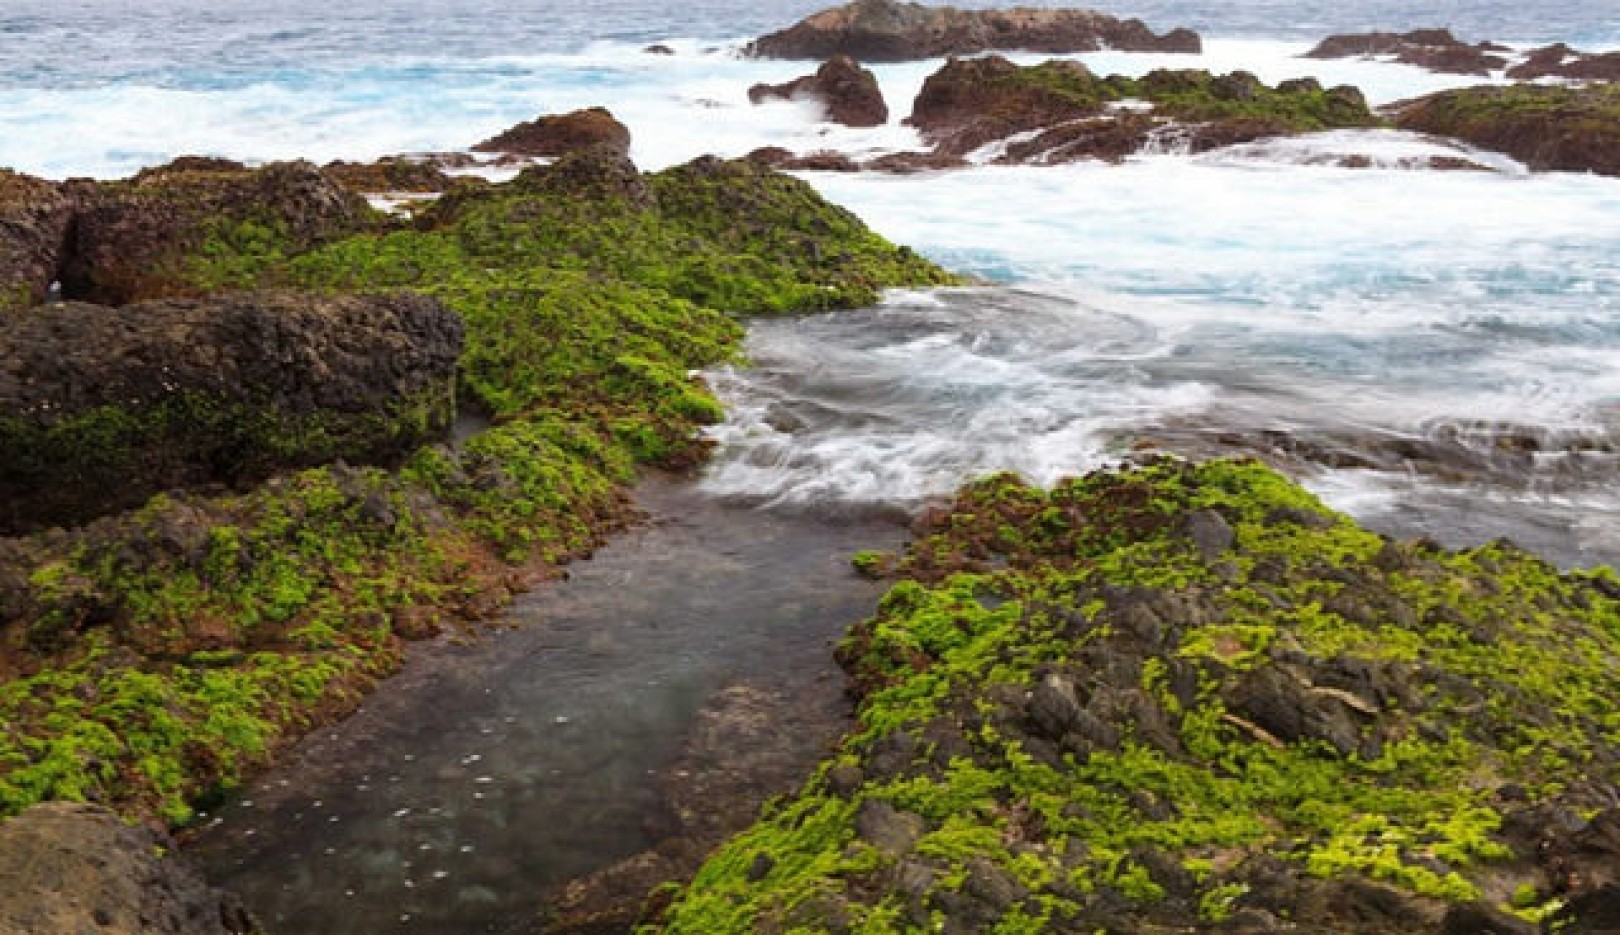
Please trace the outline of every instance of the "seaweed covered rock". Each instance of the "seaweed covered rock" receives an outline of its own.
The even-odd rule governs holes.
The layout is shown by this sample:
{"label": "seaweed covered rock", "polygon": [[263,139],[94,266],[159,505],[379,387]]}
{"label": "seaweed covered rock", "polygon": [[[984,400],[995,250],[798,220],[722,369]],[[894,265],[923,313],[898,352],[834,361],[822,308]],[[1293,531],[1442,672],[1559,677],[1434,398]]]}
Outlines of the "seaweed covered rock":
{"label": "seaweed covered rock", "polygon": [[435,300],[407,294],[372,297],[324,297],[291,293],[250,293],[210,299],[166,300],[112,308],[73,302],[39,307],[15,314],[0,335],[0,526],[11,533],[44,524],[77,522],[107,511],[135,505],[159,490],[199,484],[256,480],[279,468],[310,465],[338,458],[366,462],[397,458],[446,428],[454,416],[455,365],[463,347],[461,320]]}
{"label": "seaweed covered rock", "polygon": [[558,115],[542,116],[533,121],[522,123],[472,147],[474,152],[496,152],[530,156],[558,156],[581,150],[600,147],[621,156],[628,155],[631,143],[631,131],[605,108],[593,107]]}
{"label": "seaweed covered rock", "polygon": [[57,276],[73,213],[73,199],[56,184],[0,168],[0,313],[29,306],[44,300]]}
{"label": "seaweed covered rock", "polygon": [[813,74],[779,85],[756,84],[747,91],[750,101],[756,104],[769,99],[786,99],[811,98],[821,101],[829,121],[852,127],[871,127],[884,125],[888,119],[888,109],[875,76],[846,55],[834,55]]}
{"label": "seaweed covered rock", "polygon": [[994,50],[1026,50],[1053,53],[1093,51],[1106,48],[1115,50],[1195,53],[1201,51],[1201,39],[1189,29],[1177,29],[1159,36],[1137,19],[1124,20],[1086,9],[1047,9],[1020,7],[997,10],[968,10],[893,0],[857,0],[846,5],[821,11],[784,30],[761,37],[747,46],[747,54],[762,58],[824,59],[840,53],[867,62],[905,61]]}
{"label": "seaweed covered rock", "polygon": [[429,161],[400,156],[382,158],[370,163],[330,162],[322,168],[324,174],[351,191],[363,194],[390,193],[394,192],[423,193],[443,192],[454,184],[454,180]]}
{"label": "seaweed covered rock", "polygon": [[1509,154],[1534,170],[1587,171],[1605,175],[1620,175],[1620,85],[1597,84],[1584,87],[1519,84],[1508,86],[1484,86],[1440,92],[1399,105],[1394,114],[1395,124],[1401,129],[1453,137],[1481,147]]}
{"label": "seaweed covered rock", "polygon": [[236,898],[210,887],[195,871],[170,854],[175,846],[167,837],[143,828],[127,827],[107,808],[66,803],[50,803],[34,807],[0,827],[0,931],[38,935],[79,935],[88,931],[112,935],[250,935],[262,931]]}
{"label": "seaweed covered rock", "polygon": [[1438,73],[1485,76],[1508,67],[1508,61],[1502,53],[1510,51],[1506,47],[1486,42],[1471,45],[1458,39],[1446,29],[1421,29],[1403,33],[1374,32],[1330,36],[1304,55],[1309,59],[1334,59],[1360,57],[1392,57],[1396,62],[1418,66]]}
{"label": "seaweed covered rock", "polygon": [[1037,489],[1005,474],[967,486],[952,507],[928,515],[905,553],[864,563],[899,578],[872,618],[856,626],[838,650],[859,700],[858,727],[801,791],[715,854],[665,914],[662,931],[1235,932],[1309,930],[1339,933],[1527,932],[1554,914],[1573,930],[1598,930],[1612,908],[1620,810],[1620,691],[1609,674],[1620,653],[1620,581],[1611,570],[1565,573],[1503,541],[1459,552],[1369,534],[1255,461],[1184,462],[1162,459]]}
{"label": "seaweed covered rock", "polygon": [[113,306],[158,298],[196,296],[249,283],[265,267],[294,254],[363,229],[373,217],[365,201],[307,162],[275,163],[253,170],[225,160],[184,157],[164,166],[144,170],[126,181],[79,186],[80,203],[59,275],[66,298]]}
{"label": "seaweed covered rock", "polygon": [[1118,159],[1159,138],[1177,139],[1194,152],[1275,135],[1377,124],[1360,92],[1350,86],[1325,89],[1310,79],[1283,82],[1273,89],[1245,71],[1217,76],[1201,70],[1156,70],[1137,80],[1118,75],[1100,78],[1080,63],[1058,59],[1034,66],[1019,66],[1000,56],[953,60],[925,81],[906,123],[918,128],[939,154],[961,155],[1019,134],[1033,134],[1008,144],[1002,162],[1062,162],[1085,158]]}

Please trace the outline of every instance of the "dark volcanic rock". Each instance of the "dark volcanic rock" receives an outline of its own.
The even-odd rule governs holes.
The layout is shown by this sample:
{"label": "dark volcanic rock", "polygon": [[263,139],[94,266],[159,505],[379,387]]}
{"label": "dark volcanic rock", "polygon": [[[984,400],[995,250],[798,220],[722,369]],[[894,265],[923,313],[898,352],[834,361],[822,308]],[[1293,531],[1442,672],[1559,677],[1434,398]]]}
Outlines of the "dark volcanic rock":
{"label": "dark volcanic rock", "polygon": [[631,142],[630,130],[605,108],[593,107],[560,115],[545,116],[518,125],[472,147],[474,152],[498,152],[532,156],[555,156],[590,148],[602,148],[623,156],[629,153]]}
{"label": "dark volcanic rock", "polygon": [[862,61],[893,62],[995,50],[1024,50],[1054,53],[1088,51],[1109,48],[1127,51],[1200,52],[1202,42],[1196,34],[1183,28],[1158,36],[1139,20],[1123,20],[1090,10],[1016,8],[997,10],[963,10],[887,0],[856,0],[848,5],[819,12],[787,29],[762,37],[749,45],[748,54],[764,58],[823,59],[842,52]]}
{"label": "dark volcanic rock", "polygon": [[29,306],[43,300],[57,274],[73,211],[72,200],[54,183],[0,168],[0,312]]}
{"label": "dark volcanic rock", "polygon": [[748,162],[781,170],[797,170],[853,172],[862,168],[853,159],[843,154],[831,151],[819,151],[798,156],[780,147],[762,147],[751,152],[744,157]]}
{"label": "dark volcanic rock", "polygon": [[[1085,88],[1097,79],[1081,62],[1054,61],[1039,67],[1052,73],[1049,80],[1024,80],[1028,72],[1000,55],[980,58],[953,59],[926,80],[915,101],[907,123],[917,128],[943,154],[960,155],[1012,135],[1102,113],[1104,101]],[[1071,87],[1077,85],[1083,89],[1077,94]]]}
{"label": "dark volcanic rock", "polygon": [[748,90],[749,100],[756,104],[769,99],[816,98],[823,102],[828,120],[853,127],[881,126],[888,121],[888,110],[875,76],[846,55],[835,55],[813,74],[779,85],[757,84]]}
{"label": "dark volcanic rock", "polygon": [[1380,32],[1329,36],[1305,55],[1309,58],[1322,59],[1380,56],[1393,56],[1396,61],[1441,73],[1484,76],[1507,67],[1507,59],[1500,54],[1504,48],[1489,43],[1469,44],[1463,42],[1444,29],[1423,29],[1400,34]]}
{"label": "dark volcanic rock", "polygon": [[1591,54],[1579,52],[1562,43],[1558,43],[1531,51],[1523,62],[1507,70],[1507,76],[1516,80],[1533,80],[1549,77],[1555,77],[1583,81],[1620,81],[1620,52]]}
{"label": "dark volcanic rock", "polygon": [[427,193],[443,192],[454,184],[454,180],[431,162],[403,157],[386,157],[371,163],[352,163],[337,161],[327,164],[322,171],[347,189],[361,194],[396,192]]}
{"label": "dark volcanic rock", "polygon": [[173,841],[153,831],[125,826],[111,811],[96,806],[66,803],[49,803],[35,806],[0,826],[0,932],[34,935],[137,935],[252,935],[261,931],[236,898],[213,888],[179,859],[162,856],[175,850]]}
{"label": "dark volcanic rock", "polygon": [[410,294],[370,297],[311,296],[293,293],[249,293],[209,299],[160,301],[113,308],[77,303],[41,306],[14,315],[0,336],[0,527],[18,531],[44,524],[73,522],[142,501],[154,492],[176,486],[255,480],[279,468],[343,459],[374,462],[398,456],[445,428],[454,416],[455,365],[462,347],[462,321],[435,300]]}
{"label": "dark volcanic rock", "polygon": [[1600,84],[1582,88],[1520,84],[1511,86],[1486,86],[1446,91],[1401,104],[1394,114],[1396,125],[1402,129],[1453,137],[1481,147],[1507,153],[1535,170],[1589,171],[1606,175],[1620,175],[1620,86]]}
{"label": "dark volcanic rock", "polygon": [[232,256],[286,255],[362,229],[371,217],[365,201],[307,162],[277,163],[252,171],[230,161],[184,156],[167,165],[143,171],[128,181],[98,185],[87,183],[68,186],[80,201],[60,275],[65,298],[114,305],[157,298],[202,295],[227,284],[207,272],[205,261]]}

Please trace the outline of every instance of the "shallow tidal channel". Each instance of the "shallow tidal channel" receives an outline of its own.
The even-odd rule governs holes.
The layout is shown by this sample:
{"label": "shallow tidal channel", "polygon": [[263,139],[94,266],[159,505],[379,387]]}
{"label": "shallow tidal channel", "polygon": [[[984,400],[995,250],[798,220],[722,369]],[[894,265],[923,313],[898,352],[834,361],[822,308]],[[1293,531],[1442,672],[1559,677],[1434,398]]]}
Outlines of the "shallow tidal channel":
{"label": "shallow tidal channel", "polygon": [[[819,517],[803,510],[767,510],[727,504],[688,482],[650,477],[635,492],[650,521],[569,568],[569,577],[517,599],[503,628],[461,645],[447,642],[415,647],[402,673],[384,683],[353,718],[309,738],[280,766],[221,807],[187,849],[214,882],[237,891],[272,932],[362,935],[390,932],[473,933],[527,931],[546,913],[547,891],[651,847],[668,828],[668,784],[683,782],[682,758],[706,704],[741,685],[792,710],[791,729],[772,732],[778,773],[804,775],[844,728],[849,712],[830,646],[849,624],[871,613],[883,588],[854,575],[848,557],[858,549],[896,547],[904,529],[882,517]],[[724,727],[706,745],[725,747]]]}

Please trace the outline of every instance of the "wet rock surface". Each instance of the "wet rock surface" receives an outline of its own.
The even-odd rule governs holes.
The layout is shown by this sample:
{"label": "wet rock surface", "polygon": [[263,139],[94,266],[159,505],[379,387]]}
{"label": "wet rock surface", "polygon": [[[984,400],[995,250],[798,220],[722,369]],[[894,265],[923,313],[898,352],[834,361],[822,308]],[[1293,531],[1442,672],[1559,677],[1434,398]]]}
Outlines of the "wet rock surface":
{"label": "wet rock surface", "polygon": [[331,162],[321,168],[323,173],[351,191],[363,194],[392,193],[396,192],[425,193],[443,192],[454,184],[454,179],[446,174],[428,158],[416,158],[397,156],[383,158],[370,163]]}
{"label": "wet rock surface", "polygon": [[1506,74],[1509,78],[1526,81],[1552,77],[1581,81],[1620,81],[1620,52],[1587,53],[1576,50],[1563,43],[1556,43],[1551,45],[1532,50],[1526,54],[1525,60],[1509,69]]}
{"label": "wet rock surface", "polygon": [[462,348],[462,321],[434,299],[404,294],[387,297],[331,297],[275,292],[206,299],[157,301],[113,308],[74,302],[42,306],[16,313],[0,336],[0,500],[6,504],[0,527],[13,532],[42,524],[74,522],[140,502],[158,490],[209,483],[238,483],[261,478],[273,470],[343,458],[368,463],[398,456],[447,428],[453,418],[455,366]]}
{"label": "wet rock surface", "polygon": [[188,864],[172,855],[173,841],[148,829],[125,826],[111,811],[92,805],[48,802],[0,824],[0,931],[22,935],[83,935],[90,932],[123,935],[261,935],[262,931],[236,898],[209,886]]}
{"label": "wet rock surface", "polygon": [[879,127],[888,121],[889,112],[875,76],[846,55],[835,55],[811,75],[778,85],[756,84],[747,91],[750,101],[756,104],[771,99],[815,98],[823,103],[829,121],[852,127]]}
{"label": "wet rock surface", "polygon": [[1304,55],[1308,58],[1331,59],[1366,57],[1391,57],[1394,61],[1427,69],[1436,73],[1484,76],[1505,69],[1510,61],[1502,54],[1510,51],[1507,47],[1488,42],[1473,44],[1464,42],[1445,29],[1420,29],[1404,33],[1376,32],[1330,36]]}
{"label": "wet rock surface", "polygon": [[558,115],[543,116],[511,128],[472,147],[473,152],[494,152],[543,157],[551,157],[588,149],[600,149],[622,156],[628,156],[631,143],[631,131],[605,108],[593,107]]}
{"label": "wet rock surface", "polygon": [[965,10],[889,0],[858,0],[848,5],[822,11],[787,29],[760,38],[749,45],[746,53],[763,58],[822,59],[841,53],[866,62],[892,62],[995,50],[1026,50],[1051,53],[1090,51],[1107,48],[1125,51],[1200,52],[1202,40],[1190,30],[1176,29],[1160,36],[1138,20],[1123,20],[1090,10],[1016,8],[1000,10]]}
{"label": "wet rock surface", "polygon": [[1451,137],[1507,154],[1537,171],[1583,171],[1620,176],[1620,85],[1601,84],[1579,87],[1520,84],[1505,87],[1487,86],[1445,91],[1393,107],[1394,122],[1403,129]]}

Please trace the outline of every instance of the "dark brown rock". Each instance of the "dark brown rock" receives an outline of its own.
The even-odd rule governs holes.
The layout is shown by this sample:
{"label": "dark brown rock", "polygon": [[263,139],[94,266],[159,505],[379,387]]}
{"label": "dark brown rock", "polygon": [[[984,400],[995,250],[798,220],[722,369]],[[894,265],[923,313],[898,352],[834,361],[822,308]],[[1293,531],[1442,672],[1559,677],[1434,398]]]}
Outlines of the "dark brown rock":
{"label": "dark brown rock", "polygon": [[1583,81],[1620,81],[1620,52],[1598,53],[1591,54],[1579,52],[1562,43],[1558,43],[1531,51],[1523,62],[1507,70],[1507,77],[1517,80],[1531,80],[1554,77]]}
{"label": "dark brown rock", "polygon": [[235,897],[213,888],[174,854],[174,842],[150,829],[126,827],[110,810],[95,806],[69,803],[47,803],[33,807],[0,826],[0,932],[34,935],[137,935],[255,935],[262,931]]}
{"label": "dark brown rock", "polygon": [[518,125],[472,147],[475,152],[497,152],[539,157],[558,156],[581,150],[601,148],[621,156],[628,156],[631,143],[631,131],[605,108],[593,107],[564,114],[545,116]]}
{"label": "dark brown rock", "polygon": [[863,164],[862,168],[869,170],[903,174],[959,168],[966,166],[967,162],[958,156],[927,152],[917,152],[910,151],[890,154],[873,159]]}
{"label": "dark brown rock", "polygon": [[15,314],[0,336],[0,529],[21,531],[45,523],[69,523],[140,502],[153,493],[173,487],[256,480],[277,469],[315,464],[338,458],[370,462],[391,460],[446,428],[454,414],[455,365],[462,347],[462,321],[434,299],[408,294],[367,297],[250,293],[207,299],[160,301],[113,308],[77,303],[41,306]]}
{"label": "dark brown rock", "polygon": [[29,306],[44,300],[57,276],[73,212],[73,202],[57,184],[0,168],[0,313]]}
{"label": "dark brown rock", "polygon": [[779,170],[800,170],[854,172],[862,167],[846,155],[832,151],[818,151],[798,156],[781,147],[762,147],[751,152],[744,157],[749,162]]}
{"label": "dark brown rock", "polygon": [[253,171],[224,160],[184,157],[167,165],[142,171],[130,180],[106,184],[82,183],[67,186],[79,203],[59,277],[65,298],[111,305],[160,298],[201,295],[215,290],[220,284],[199,278],[194,266],[202,254],[252,251],[254,242],[284,254],[304,250],[363,228],[372,217],[365,201],[307,162],[275,163]]}
{"label": "dark brown rock", "polygon": [[881,800],[869,799],[862,802],[855,818],[856,835],[881,851],[893,855],[905,854],[926,831],[927,826],[923,818],[913,813],[897,809],[892,805]]}
{"label": "dark brown rock", "polygon": [[[952,60],[925,81],[906,123],[917,128],[943,154],[961,156],[990,142],[1020,133],[1102,113],[1102,102],[1068,95],[1045,84],[1018,80],[1020,67],[1000,55],[980,58]],[[1094,76],[1079,62],[1051,62],[1047,67],[1070,72],[1076,80],[1085,81]]]}
{"label": "dark brown rock", "polygon": [[815,98],[823,103],[829,121],[853,127],[881,126],[888,121],[888,110],[875,76],[846,55],[834,55],[813,74],[780,85],[756,84],[747,91],[750,101],[756,104],[771,99]]}
{"label": "dark brown rock", "polygon": [[1330,36],[1306,54],[1307,58],[1324,59],[1382,56],[1392,56],[1397,61],[1441,73],[1485,76],[1507,67],[1507,59],[1499,54],[1501,47],[1486,43],[1471,45],[1463,42],[1444,29],[1423,29],[1404,33],[1377,32]]}
{"label": "dark brown rock", "polygon": [[1091,51],[1107,48],[1127,51],[1200,52],[1202,40],[1190,30],[1177,29],[1163,35],[1155,34],[1139,20],[1123,20],[1090,10],[1017,8],[994,10],[964,10],[888,0],[857,0],[844,6],[821,11],[787,29],[762,37],[749,45],[746,53],[762,58],[823,59],[842,53],[867,62],[905,61],[994,50],[1024,50],[1055,53]]}
{"label": "dark brown rock", "polygon": [[1395,125],[1401,129],[1457,138],[1481,147],[1508,154],[1534,170],[1588,171],[1606,175],[1620,175],[1620,85],[1596,84],[1583,88],[1523,84],[1511,86],[1485,86],[1445,91],[1401,104],[1394,111]]}

